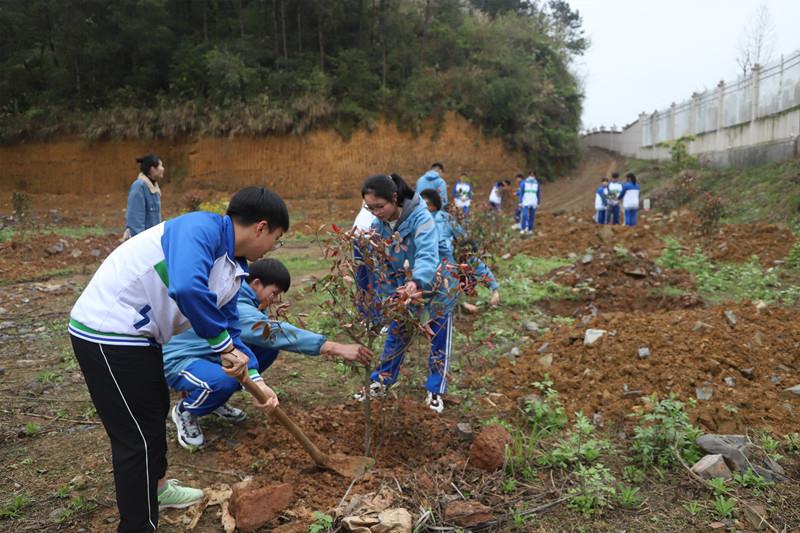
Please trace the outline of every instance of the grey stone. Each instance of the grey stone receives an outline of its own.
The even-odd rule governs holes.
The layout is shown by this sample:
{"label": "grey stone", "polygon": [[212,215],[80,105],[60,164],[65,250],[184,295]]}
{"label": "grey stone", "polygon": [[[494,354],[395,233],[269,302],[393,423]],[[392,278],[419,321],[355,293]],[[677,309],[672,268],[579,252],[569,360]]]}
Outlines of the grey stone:
{"label": "grey stone", "polygon": [[80,249],[76,248],[72,250],[73,251],[69,254],[74,258],[77,258],[81,256],[82,255],[82,251]]}
{"label": "grey stone", "polygon": [[584,345],[590,346],[595,344],[601,337],[607,333],[605,330],[597,329],[586,329],[584,337]]}
{"label": "grey stone", "polygon": [[5,369],[4,367],[0,367],[0,376],[4,375],[5,373]]}
{"label": "grey stone", "polygon": [[726,385],[730,387],[734,387],[736,386],[736,382],[735,378],[728,376],[726,376],[723,380]]}
{"label": "grey stone", "polygon": [[604,418],[601,412],[594,412],[592,418],[592,424],[596,427],[603,427],[604,425]]}
{"label": "grey stone", "polygon": [[624,274],[635,278],[643,278],[647,276],[647,273],[641,269],[637,268],[637,269],[630,270],[626,270],[625,269]]}
{"label": "grey stone", "polygon": [[637,352],[639,358],[646,358],[650,357],[651,353],[648,347],[640,347]]}
{"label": "grey stone", "polygon": [[521,352],[519,348],[518,347],[514,347],[509,351],[509,355],[513,357],[517,357],[520,356]]}
{"label": "grey stone", "polygon": [[714,391],[713,388],[706,386],[702,387],[696,387],[696,396],[698,400],[702,401],[706,401],[710,400],[713,396]]}
{"label": "grey stone", "polygon": [[754,447],[747,437],[742,435],[729,435],[707,434],[697,438],[696,443],[700,448],[709,453],[714,454],[721,454],[738,472],[745,472],[750,468],[751,464],[748,458]]}
{"label": "grey stone", "polygon": [[67,508],[59,507],[54,509],[49,513],[49,519],[54,522],[57,522],[62,515],[66,512],[67,512]]}
{"label": "grey stone", "polygon": [[55,255],[64,252],[65,248],[64,243],[60,241],[55,244],[46,248],[45,252],[50,255]]}
{"label": "grey stone", "polygon": [[549,368],[552,364],[553,360],[553,355],[551,354],[546,354],[538,359],[539,364],[543,367],[545,368]]}
{"label": "grey stone", "polygon": [[731,327],[735,327],[737,323],[737,319],[735,314],[733,312],[729,310],[725,310],[724,315],[728,322]]}
{"label": "grey stone", "polygon": [[536,322],[530,321],[525,321],[524,324],[525,329],[529,332],[535,333],[539,331],[539,326]]}
{"label": "grey stone", "polygon": [[766,517],[767,517],[767,508],[761,504],[755,503],[744,503],[744,516],[753,528],[758,531],[766,529],[767,525]]}
{"label": "grey stone", "polygon": [[549,346],[549,342],[545,342],[538,350],[538,354],[539,352],[540,354],[544,353],[548,350]]}
{"label": "grey stone", "polygon": [[584,265],[590,264],[593,260],[593,256],[590,254],[585,254],[581,259],[581,263]]}
{"label": "grey stone", "polygon": [[473,436],[473,430],[472,426],[468,423],[464,422],[457,423],[458,432],[460,437],[465,440],[470,440]]}
{"label": "grey stone", "polygon": [[95,248],[90,251],[90,255],[97,258],[101,255],[101,251],[100,250]]}
{"label": "grey stone", "polygon": [[773,373],[770,377],[770,382],[774,385],[780,384],[782,380],[780,377]]}
{"label": "grey stone", "polygon": [[701,330],[706,330],[713,329],[713,326],[709,324],[705,323],[701,321],[696,321],[692,327],[692,331],[696,332]]}
{"label": "grey stone", "polygon": [[754,368],[750,367],[752,368],[743,368],[739,369],[739,371],[742,375],[744,377],[752,380],[754,377]]}
{"label": "grey stone", "polygon": [[800,384],[784,389],[784,391],[790,393],[798,395],[800,395]]}
{"label": "grey stone", "polygon": [[731,479],[732,475],[730,470],[725,462],[724,457],[720,454],[712,454],[705,456],[695,463],[691,468],[692,471],[705,479],[720,478],[727,480]]}

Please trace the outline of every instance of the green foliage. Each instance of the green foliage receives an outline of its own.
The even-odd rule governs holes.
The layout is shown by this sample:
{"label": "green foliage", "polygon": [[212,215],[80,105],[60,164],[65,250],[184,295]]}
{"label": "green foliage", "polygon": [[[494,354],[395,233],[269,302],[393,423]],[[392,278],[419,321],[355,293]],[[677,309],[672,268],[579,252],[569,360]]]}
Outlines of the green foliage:
{"label": "green foliage", "polygon": [[11,202],[14,213],[15,220],[20,221],[24,221],[29,213],[32,203],[31,197],[27,193],[14,191],[11,196]]}
{"label": "green foliage", "polygon": [[661,142],[656,146],[668,148],[670,152],[670,170],[674,175],[684,170],[698,168],[699,166],[699,161],[697,157],[689,154],[688,148],[688,144],[696,138],[690,135],[685,135],[672,141]]}
{"label": "green foliage", "polygon": [[594,435],[595,429],[590,420],[583,413],[577,412],[574,426],[567,436],[558,440],[539,460],[540,464],[547,466],[556,466],[565,467],[572,464],[590,464],[597,460],[603,452],[611,449],[611,445],[607,440],[599,438]]}
{"label": "green foliage", "polygon": [[735,507],[735,503],[736,503],[734,498],[726,498],[722,495],[718,495],[714,501],[714,509],[719,519],[726,518],[731,516]]}
{"label": "green foliage", "polygon": [[771,483],[761,476],[755,473],[752,469],[748,469],[746,473],[743,474],[737,471],[733,472],[732,477],[734,481],[743,487],[759,489],[762,489],[770,485]]}
{"label": "green foliage", "polygon": [[614,485],[616,480],[609,470],[603,465],[599,463],[591,466],[579,464],[574,474],[577,485],[567,490],[568,506],[588,516],[599,513],[611,506],[611,502],[615,495]]}
{"label": "green foliage", "polygon": [[0,508],[0,519],[13,518],[19,518],[22,516],[21,511],[33,501],[24,492],[13,497]]}
{"label": "green foliage", "polygon": [[663,267],[683,269],[695,275],[697,289],[705,299],[712,301],[732,301],[763,300],[767,302],[778,301],[788,303],[795,302],[800,295],[800,290],[796,287],[783,284],[776,269],[764,269],[755,256],[745,263],[715,263],[707,258],[698,247],[692,255],[685,255],[678,239],[667,237],[665,241],[665,247],[657,263]]}
{"label": "green foliage", "polygon": [[693,516],[697,516],[701,511],[701,507],[699,502],[695,500],[685,503],[684,507],[687,511],[687,512]]}
{"label": "green foliage", "polygon": [[53,370],[41,370],[37,375],[37,380],[42,383],[47,384],[52,384],[60,382],[63,378],[57,371]]}
{"label": "green foliage", "polygon": [[696,198],[698,190],[697,186],[698,180],[698,176],[695,172],[683,171],[677,176],[667,188],[653,195],[654,206],[660,211],[668,213],[673,211],[690,203]]}
{"label": "green foliage", "polygon": [[175,138],[190,135],[256,135],[305,132],[318,125],[334,126],[346,137],[357,127],[371,128],[382,114],[395,119],[400,127],[419,133],[426,119],[433,119],[433,134],[446,111],[458,112],[488,134],[501,137],[510,148],[523,151],[540,174],[553,176],[577,161],[582,94],[569,65],[588,45],[582,35],[580,16],[563,1],[531,3],[523,10],[512,4],[476,4],[467,11],[457,2],[363,2],[359,7],[343,2],[240,2],[128,1],[111,10],[104,2],[59,2],[33,0],[7,3],[0,12],[3,52],[0,67],[0,137],[7,141],[58,134],[79,134],[87,138]]}
{"label": "green foliage", "polygon": [[698,217],[700,220],[700,226],[701,232],[704,236],[709,237],[715,234],[721,218],[724,216],[725,210],[723,201],[720,196],[709,193],[705,193],[701,202],[697,210]]}
{"label": "green foliage", "polygon": [[713,490],[716,496],[720,496],[730,493],[730,488],[725,479],[720,477],[716,477],[709,480],[708,483]]}
{"label": "green foliage", "polygon": [[629,509],[635,509],[641,506],[642,500],[638,493],[640,489],[637,487],[622,485],[619,489],[617,496],[617,500],[622,507]]}
{"label": "green foliage", "polygon": [[27,422],[23,429],[24,433],[28,436],[34,436],[38,434],[41,430],[41,426],[34,422]]}
{"label": "green foliage", "polygon": [[660,400],[654,395],[646,399],[648,410],[630,415],[636,418],[638,422],[634,430],[632,449],[636,458],[645,469],[654,466],[667,467],[673,465],[677,460],[674,454],[676,450],[684,460],[691,464],[700,459],[701,453],[695,442],[697,437],[701,434],[700,430],[690,423],[688,415],[684,409],[684,404],[671,395],[667,399]]}
{"label": "green foliage", "polygon": [[94,503],[88,502],[81,496],[74,496],[69,502],[66,509],[58,516],[57,521],[59,523],[63,523],[72,518],[76,514],[93,510],[96,506]]}
{"label": "green foliage", "polygon": [[637,484],[643,482],[646,476],[645,470],[633,465],[628,465],[623,468],[623,479],[630,483]]}
{"label": "green foliage", "polygon": [[333,522],[333,517],[324,513],[317,511],[313,513],[314,522],[310,525],[308,529],[308,533],[322,533],[332,528]]}
{"label": "green foliage", "polygon": [[778,452],[780,445],[780,441],[776,439],[767,431],[760,431],[757,436],[757,440],[759,444],[770,457],[775,461],[779,461],[783,459],[783,456]]}
{"label": "green foliage", "polygon": [[800,433],[796,432],[788,434],[784,436],[783,446],[786,452],[794,454],[800,453]]}
{"label": "green foliage", "polygon": [[548,433],[552,431],[565,427],[568,420],[566,412],[560,399],[559,394],[553,387],[553,382],[546,373],[542,382],[534,382],[533,386],[542,393],[543,397],[541,400],[527,401],[523,407],[529,422],[536,432]]}

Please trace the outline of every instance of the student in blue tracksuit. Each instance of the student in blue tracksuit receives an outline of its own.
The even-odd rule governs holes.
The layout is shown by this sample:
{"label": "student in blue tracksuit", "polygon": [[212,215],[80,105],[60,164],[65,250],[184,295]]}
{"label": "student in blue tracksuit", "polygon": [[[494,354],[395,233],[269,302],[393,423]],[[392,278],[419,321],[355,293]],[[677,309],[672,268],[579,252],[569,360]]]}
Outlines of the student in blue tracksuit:
{"label": "student in blue tracksuit", "polygon": [[631,172],[626,173],[626,182],[623,186],[620,196],[624,213],[624,222],[626,226],[632,227],[636,226],[640,195],[640,188],[637,182],[637,177]]}
{"label": "student in blue tracksuit", "polygon": [[620,201],[619,199],[622,193],[623,186],[619,181],[619,173],[616,172],[612,173],[610,182],[607,188],[607,203],[606,224],[613,224],[618,225],[620,222]]}
{"label": "student in blue tracksuit", "polygon": [[126,240],[161,222],[161,193],[158,181],[163,178],[165,170],[163,163],[157,155],[150,154],[136,158],[141,170],[129,189],[126,213],[126,228],[122,239]]}
{"label": "student in blue tracksuit", "polygon": [[530,172],[528,176],[520,184],[518,191],[518,196],[520,200],[521,213],[520,234],[532,234],[534,225],[535,216],[535,212],[541,201],[541,194],[539,182],[535,177],[533,172]]}
{"label": "student in blue tracksuit", "polygon": [[[459,269],[461,264],[466,264],[471,272],[467,273],[459,272],[459,277],[468,279],[461,279],[461,285],[465,292],[472,293],[477,280],[483,282],[492,292],[490,304],[495,307],[500,302],[499,286],[492,272],[476,254],[477,248],[473,241],[468,241],[466,231],[450,214],[443,210],[440,197],[435,191],[427,190],[421,194],[433,216],[436,223],[439,236],[439,255],[441,260],[446,262],[452,269]],[[458,241],[461,258],[457,261],[454,255],[456,244]],[[473,306],[466,305],[467,310],[473,311]],[[472,253],[465,252],[468,248]],[[467,243],[465,247],[462,243]]]}
{"label": "student in blue tracksuit", "polygon": [[514,224],[512,225],[512,229],[521,230],[521,217],[522,211],[520,191],[522,180],[523,182],[524,176],[521,174],[517,174],[515,177],[515,191],[516,203],[514,213]]}
{"label": "student in blue tracksuit", "polygon": [[[290,289],[291,279],[290,273],[280,261],[273,259],[262,259],[250,265],[247,283],[243,283],[237,298],[237,307],[242,340],[252,351],[255,356],[248,366],[261,374],[273,364],[281,350],[310,355],[323,355],[327,358],[340,357],[346,363],[369,364],[372,355],[367,348],[356,344],[342,344],[326,340],[325,336],[304,330],[287,323],[271,320],[261,309],[267,309]],[[173,408],[171,416],[176,426],[179,445],[188,448],[203,446],[205,441],[198,419],[212,413],[227,421],[236,422],[245,420],[244,411],[226,404],[230,397],[241,388],[240,383],[226,374],[220,365],[220,356],[209,349],[207,343],[191,329],[174,337],[163,347],[165,376],[169,387],[186,394]],[[263,336],[264,328],[257,325],[269,323],[269,336]]]}
{"label": "student in blue tracksuit", "polygon": [[[435,285],[437,271],[448,280],[450,290],[457,290],[457,283],[445,268],[440,270],[439,239],[435,221],[418,194],[411,189],[399,175],[372,175],[364,181],[361,192],[366,206],[377,217],[371,228],[386,242],[386,249],[390,259],[377,277],[377,288],[383,298],[409,297],[413,300],[423,299],[430,317],[428,325],[432,333],[429,361],[429,375],[425,385],[427,391],[426,404],[433,412],[441,413],[444,408],[443,395],[446,391],[452,336],[452,311],[457,296]],[[388,387],[396,382],[410,336],[403,326],[394,321],[388,326],[388,334],[378,368],[371,374],[372,384],[368,390],[356,394],[356,399],[362,400],[367,392],[372,396],[383,396]]]}
{"label": "student in blue tracksuit", "polygon": [[595,212],[596,210],[595,221],[598,224],[606,224],[607,213],[606,215],[607,207],[607,187],[609,182],[607,178],[603,177],[600,185],[596,191],[595,198]]}
{"label": "student in blue tracksuit", "polygon": [[416,192],[420,194],[423,190],[430,189],[434,189],[439,193],[443,200],[443,204],[447,205],[448,201],[447,192],[447,185],[441,174],[445,171],[442,163],[437,162],[432,164],[431,169],[420,177],[419,178],[416,184]]}
{"label": "student in blue tracksuit", "polygon": [[462,211],[465,216],[469,214],[471,203],[473,196],[473,188],[471,183],[467,181],[467,177],[465,174],[461,174],[453,189],[453,197],[455,206],[462,210]]}
{"label": "student in blue tracksuit", "polygon": [[[166,418],[169,411],[169,393],[164,374],[162,347],[170,338],[192,326],[210,350],[222,356],[232,367],[222,370],[233,378],[245,377],[253,354],[240,338],[236,297],[243,277],[247,276],[247,260],[256,260],[280,244],[280,238],[290,225],[286,205],[276,193],[263,187],[248,187],[233,195],[225,216],[203,212],[189,213],[157,225],[122,243],[104,260],[72,308],[68,328],[73,348],[91,397],[110,440],[120,532],[155,531],[160,507],[186,507],[202,500],[202,490],[183,487],[166,477],[167,465]],[[277,396],[257,374],[253,377],[268,399],[257,406],[268,411],[278,404]]]}

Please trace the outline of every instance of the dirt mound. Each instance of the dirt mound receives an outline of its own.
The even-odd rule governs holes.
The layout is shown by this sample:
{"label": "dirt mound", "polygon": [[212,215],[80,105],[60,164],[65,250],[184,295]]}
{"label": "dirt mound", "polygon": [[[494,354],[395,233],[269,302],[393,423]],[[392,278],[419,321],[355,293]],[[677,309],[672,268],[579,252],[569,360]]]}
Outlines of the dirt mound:
{"label": "dirt mound", "polygon": [[[498,389],[507,392],[512,400],[532,392],[531,382],[541,379],[546,372],[551,376],[570,413],[580,410],[587,414],[601,412],[607,423],[623,424],[643,395],[657,394],[661,398],[673,393],[685,401],[711,392],[711,399],[697,401],[697,405],[688,409],[693,417],[705,430],[724,433],[740,432],[753,427],[769,429],[781,434],[795,431],[800,413],[800,396],[788,394],[783,390],[800,382],[797,371],[800,366],[800,332],[794,325],[796,310],[770,308],[759,313],[752,304],[737,306],[655,312],[644,315],[615,313],[596,317],[588,326],[608,331],[592,346],[583,345],[584,327],[561,327],[547,333],[513,364],[504,358],[492,372]],[[539,349],[545,342],[550,345],[545,351],[553,356],[549,367],[543,366]],[[735,314],[736,325],[732,326],[723,313],[727,309]],[[646,357],[639,357],[639,348],[647,348],[651,354]]]}
{"label": "dirt mound", "polygon": [[571,300],[554,300],[543,303],[552,314],[582,316],[586,310],[590,315],[619,311],[624,312],[693,307],[702,304],[698,298],[688,293],[695,287],[689,274],[683,271],[662,268],[648,259],[645,252],[623,253],[610,248],[604,248],[595,252],[585,254],[572,265],[555,270],[548,275],[548,279],[560,284],[581,289],[578,308]]}

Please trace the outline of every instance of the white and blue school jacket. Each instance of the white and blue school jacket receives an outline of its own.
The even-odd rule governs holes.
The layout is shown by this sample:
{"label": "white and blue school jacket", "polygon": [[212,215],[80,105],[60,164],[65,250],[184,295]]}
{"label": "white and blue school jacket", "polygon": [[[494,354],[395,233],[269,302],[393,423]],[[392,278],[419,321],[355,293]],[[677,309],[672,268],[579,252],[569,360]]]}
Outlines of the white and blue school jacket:
{"label": "white and blue school jacket", "polygon": [[620,196],[624,210],[639,209],[640,189],[639,185],[627,181],[623,186]]}
{"label": "white and blue school jacket", "polygon": [[454,186],[453,193],[454,202],[456,206],[462,208],[470,206],[473,195],[473,190],[472,185],[468,182],[458,180]]}
{"label": "white and blue school jacket", "polygon": [[502,187],[501,182],[496,182],[493,186],[490,192],[489,198],[489,202],[496,205],[501,205],[502,201],[501,189]]}
{"label": "white and blue school jacket", "polygon": [[416,193],[421,193],[422,191],[431,189],[437,191],[441,198],[442,202],[442,206],[445,206],[448,202],[447,188],[445,180],[434,170],[430,170],[419,177],[416,186]]}
{"label": "white and blue school jacket", "polygon": [[432,214],[436,225],[439,237],[438,248],[439,256],[441,261],[447,261],[455,266],[453,242],[456,238],[464,238],[466,233],[462,226],[448,213],[443,210],[438,210]]}
{"label": "white and blue school jacket", "polygon": [[595,210],[605,210],[607,206],[607,190],[606,186],[600,185],[596,191],[595,198]]}
{"label": "white and blue school jacket", "polygon": [[131,236],[136,235],[160,223],[161,221],[161,211],[160,194],[152,192],[144,180],[137,177],[131,186],[129,192],[126,213],[126,227],[130,229]]}
{"label": "white and blue school jacket", "polygon": [[529,176],[520,182],[520,187],[518,191],[518,196],[520,200],[520,205],[523,207],[538,207],[540,200],[540,191],[539,184],[535,177]]}
{"label": "white and blue school jacket", "polygon": [[607,187],[607,205],[612,206],[619,205],[619,199],[622,194],[623,189],[623,185],[618,182],[610,182]]}
{"label": "white and blue school jacket", "polygon": [[162,223],[124,242],[105,259],[71,310],[68,331],[74,336],[95,343],[128,346],[164,345],[174,335],[193,327],[198,336],[204,339],[209,349],[217,353],[228,350],[233,344],[253,359],[252,352],[241,342],[236,301],[242,280],[248,273],[245,259],[234,257],[234,228],[230,217],[204,212],[193,212]]}
{"label": "white and blue school jacket", "polygon": [[[273,350],[281,350],[315,356],[320,354],[321,347],[327,340],[325,336],[298,328],[286,322],[271,320],[267,314],[259,310],[259,302],[256,295],[247,283],[243,283],[237,297],[237,307],[242,340],[256,356],[262,356]],[[175,336],[163,346],[164,370],[168,382],[179,377],[181,373],[193,362],[201,359],[220,364],[220,356],[208,348],[208,343],[192,329]],[[271,335],[265,339],[262,334],[263,327],[252,329],[258,322],[269,322]],[[258,369],[258,361],[251,358],[248,365],[250,369]]]}

